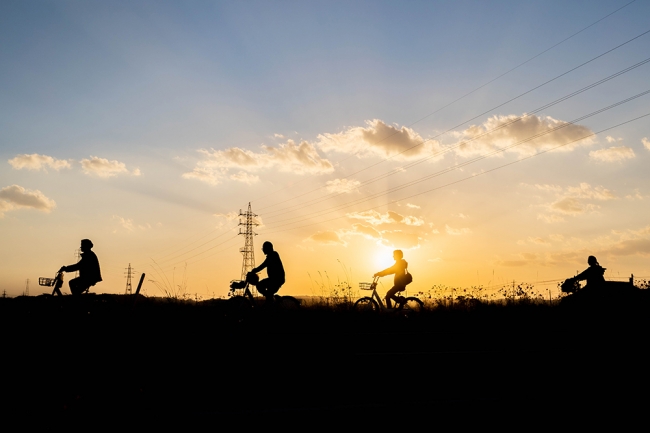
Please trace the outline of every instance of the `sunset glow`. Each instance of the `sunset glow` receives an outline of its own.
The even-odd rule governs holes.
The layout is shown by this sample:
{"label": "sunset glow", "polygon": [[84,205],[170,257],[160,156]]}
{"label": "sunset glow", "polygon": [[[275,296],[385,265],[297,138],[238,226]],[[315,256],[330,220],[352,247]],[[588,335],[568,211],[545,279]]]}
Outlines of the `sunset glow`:
{"label": "sunset glow", "polygon": [[[586,268],[588,255],[597,256],[609,279],[650,276],[650,22],[650,2],[609,1],[562,2],[197,2],[1,2],[0,7],[0,287],[9,297],[22,294],[28,283],[31,296],[48,291],[38,285],[38,277],[52,277],[61,266],[75,263],[80,239],[92,239],[104,280],[93,289],[99,293],[124,293],[126,266],[147,274],[144,294],[162,297],[161,284],[201,298],[227,297],[229,280],[241,278],[243,237],[239,234],[240,212],[249,206],[256,215],[255,264],[263,262],[262,241],[271,241],[282,259],[288,277],[281,293],[297,296],[320,295],[339,285],[371,281],[374,273],[392,265],[392,250],[401,249],[415,279],[408,291],[427,291],[433,286],[498,288],[515,280],[533,284],[557,294],[557,281]],[[384,292],[391,280],[382,279]]]}

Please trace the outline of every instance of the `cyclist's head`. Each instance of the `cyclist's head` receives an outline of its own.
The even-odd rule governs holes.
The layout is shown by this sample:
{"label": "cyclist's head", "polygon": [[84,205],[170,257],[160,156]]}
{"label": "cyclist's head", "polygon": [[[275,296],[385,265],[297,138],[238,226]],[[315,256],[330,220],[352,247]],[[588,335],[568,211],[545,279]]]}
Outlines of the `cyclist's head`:
{"label": "cyclist's head", "polygon": [[267,241],[265,241],[262,246],[262,249],[265,254],[269,254],[268,253],[273,251],[273,245],[271,242]]}
{"label": "cyclist's head", "polygon": [[599,264],[595,256],[589,256],[588,259],[588,263],[590,266],[599,265]]}
{"label": "cyclist's head", "polygon": [[400,250],[394,250],[393,255],[394,259],[397,260],[402,259],[403,257],[403,252]]}
{"label": "cyclist's head", "polygon": [[85,250],[89,250],[93,248],[93,243],[88,239],[84,239],[82,240],[81,241],[81,249],[85,251]]}

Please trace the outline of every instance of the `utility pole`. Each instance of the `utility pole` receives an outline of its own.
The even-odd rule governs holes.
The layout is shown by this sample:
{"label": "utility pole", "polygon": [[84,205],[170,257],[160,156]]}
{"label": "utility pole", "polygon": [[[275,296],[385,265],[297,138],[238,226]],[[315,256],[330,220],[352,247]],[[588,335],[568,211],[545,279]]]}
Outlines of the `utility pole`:
{"label": "utility pole", "polygon": [[24,294],[24,296],[29,296],[29,279],[26,279],[26,286]]}
{"label": "utility pole", "polygon": [[239,217],[240,217],[239,226],[243,226],[245,227],[243,232],[241,227],[240,227],[238,235],[245,235],[245,246],[239,250],[243,255],[242,269],[241,274],[241,280],[245,280],[246,274],[252,270],[255,266],[253,239],[256,234],[253,230],[253,227],[260,225],[253,219],[259,216],[252,212],[250,202],[248,203],[248,209],[245,213],[240,210]]}
{"label": "utility pole", "polygon": [[127,295],[131,295],[132,293],[132,284],[131,282],[134,271],[129,262],[128,268],[126,268],[126,280],[127,278],[125,294]]}
{"label": "utility pole", "polygon": [[[81,250],[76,248],[74,256],[75,258],[75,263],[77,263],[80,259]],[[79,271],[75,271],[75,278],[79,277]]]}

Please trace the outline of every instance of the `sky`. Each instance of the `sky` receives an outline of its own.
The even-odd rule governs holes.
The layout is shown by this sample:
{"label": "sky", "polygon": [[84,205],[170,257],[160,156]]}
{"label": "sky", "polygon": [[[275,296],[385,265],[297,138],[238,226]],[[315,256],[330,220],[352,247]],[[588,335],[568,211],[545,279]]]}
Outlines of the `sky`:
{"label": "sky", "polygon": [[[401,249],[413,275],[409,295],[442,287],[498,289],[515,281],[526,282],[555,297],[558,281],[586,268],[588,255],[595,255],[611,280],[650,276],[650,115],[650,62],[650,1],[354,1],[231,1],[6,1],[0,3],[0,291],[15,297],[28,289],[31,296],[49,291],[36,282],[75,262],[80,239],[92,239],[104,280],[92,289],[99,293],[125,293],[127,266],[133,266],[135,281],[145,272],[144,293],[151,296],[177,295],[203,299],[227,296],[229,281],[241,278],[243,239],[238,214],[250,205],[256,217],[255,264],[263,262],[262,242],[271,241],[283,260],[288,279],[280,294],[326,296],[349,284],[354,288],[393,263],[392,250]],[[380,292],[391,287],[391,277],[383,278]]]}

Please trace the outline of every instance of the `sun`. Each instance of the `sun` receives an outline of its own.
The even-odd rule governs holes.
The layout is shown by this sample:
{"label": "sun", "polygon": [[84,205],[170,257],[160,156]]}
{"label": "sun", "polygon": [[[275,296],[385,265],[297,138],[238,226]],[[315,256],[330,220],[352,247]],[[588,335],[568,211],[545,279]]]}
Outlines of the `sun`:
{"label": "sun", "polygon": [[373,261],[373,265],[376,269],[375,272],[378,272],[391,266],[396,262],[393,258],[393,253],[394,249],[384,246],[379,246],[375,251]]}

